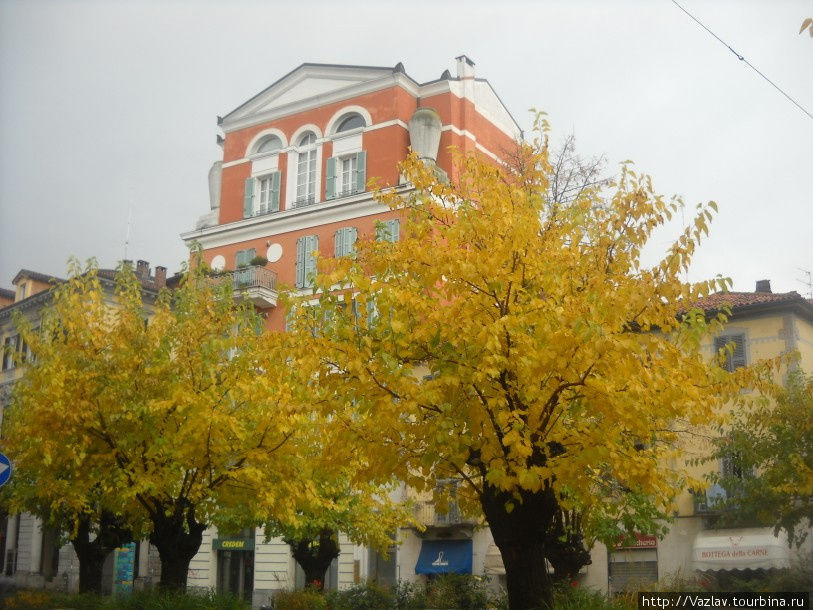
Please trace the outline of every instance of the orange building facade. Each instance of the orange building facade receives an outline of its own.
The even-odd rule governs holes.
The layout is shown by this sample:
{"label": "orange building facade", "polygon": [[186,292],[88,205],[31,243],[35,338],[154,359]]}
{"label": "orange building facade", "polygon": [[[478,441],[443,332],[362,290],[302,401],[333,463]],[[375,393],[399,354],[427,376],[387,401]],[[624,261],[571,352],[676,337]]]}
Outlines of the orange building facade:
{"label": "orange building facade", "polygon": [[[476,152],[498,163],[515,149],[522,131],[487,81],[474,75],[474,63],[465,56],[456,57],[456,76],[445,70],[439,79],[419,84],[401,66],[379,67],[303,64],[220,119],[222,155],[209,172],[210,211],[199,218],[195,229],[181,235],[188,245],[200,244],[205,262],[254,303],[265,316],[267,330],[284,330],[286,313],[276,300],[282,285],[309,294],[315,269],[314,251],[322,258],[351,253],[357,238],[397,240],[401,232],[399,214],[376,202],[372,195],[374,185],[409,190],[397,167],[412,149],[454,180],[453,151]],[[341,553],[324,576],[326,588],[338,588],[369,580],[384,584],[423,578],[420,565],[432,551],[459,555],[460,566],[442,565],[478,574],[486,573],[495,551],[488,528],[481,528],[455,510],[436,515],[430,502],[419,502],[416,516],[428,526],[424,534],[407,528],[396,533],[400,544],[387,556],[353,544],[342,534],[340,538]],[[213,530],[205,532],[203,546],[190,565],[189,586],[235,593],[259,607],[269,604],[275,591],[303,586],[303,576],[282,539],[263,540],[261,530],[247,530],[235,536]]]}
{"label": "orange building facade", "polygon": [[283,330],[285,316],[276,303],[278,286],[308,289],[314,268],[313,251],[326,258],[348,253],[356,239],[375,235],[377,222],[386,222],[385,238],[398,239],[399,216],[372,199],[372,185],[408,188],[399,174],[398,165],[413,147],[453,178],[452,150],[475,151],[499,162],[522,136],[519,127],[486,80],[475,77],[473,61],[464,56],[457,58],[457,75],[453,77],[447,69],[439,79],[421,84],[407,75],[401,63],[392,68],[314,64],[301,65],[218,121],[224,137],[217,136],[224,155],[209,171],[210,212],[200,218],[195,229],[181,235],[187,244],[200,243],[205,260],[213,269],[233,278],[236,288],[246,288],[252,300],[266,315],[268,329]]}

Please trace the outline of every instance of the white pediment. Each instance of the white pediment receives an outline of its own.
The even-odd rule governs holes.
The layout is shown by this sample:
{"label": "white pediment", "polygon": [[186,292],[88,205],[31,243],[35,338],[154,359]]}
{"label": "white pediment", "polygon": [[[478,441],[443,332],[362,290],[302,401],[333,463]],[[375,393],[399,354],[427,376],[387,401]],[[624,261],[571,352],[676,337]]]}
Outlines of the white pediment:
{"label": "white pediment", "polygon": [[387,68],[304,64],[279,80],[257,95],[224,117],[222,128],[227,131],[288,114],[297,112],[362,93],[380,87],[388,86],[394,82],[395,76],[392,68]]}

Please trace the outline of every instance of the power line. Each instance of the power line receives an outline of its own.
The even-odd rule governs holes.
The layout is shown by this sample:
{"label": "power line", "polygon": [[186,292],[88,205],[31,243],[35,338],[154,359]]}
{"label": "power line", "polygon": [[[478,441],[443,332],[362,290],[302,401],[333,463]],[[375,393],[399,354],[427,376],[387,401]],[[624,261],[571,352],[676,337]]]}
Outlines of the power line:
{"label": "power line", "polygon": [[813,115],[790,96],[764,74],[754,66],[746,59],[718,36],[675,0],[671,0],[675,5],[705,30],[734,54],[739,60],[743,62],[777,90],[786,98],[806,114],[809,118],[813,119]]}

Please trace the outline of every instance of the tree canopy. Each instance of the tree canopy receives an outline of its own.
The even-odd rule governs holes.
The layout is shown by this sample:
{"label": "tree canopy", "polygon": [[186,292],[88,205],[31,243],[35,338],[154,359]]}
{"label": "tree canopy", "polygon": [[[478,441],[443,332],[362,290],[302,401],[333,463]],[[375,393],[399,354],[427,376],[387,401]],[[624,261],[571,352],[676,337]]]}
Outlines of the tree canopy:
{"label": "tree canopy", "polygon": [[148,535],[162,558],[162,586],[184,587],[189,560],[198,551],[203,530],[212,523],[228,528],[271,521],[295,521],[299,498],[311,499],[301,477],[303,448],[314,444],[314,419],[294,396],[280,343],[271,336],[259,342],[257,313],[248,305],[235,302],[229,285],[210,280],[199,266],[186,275],[177,291],[163,291],[153,303],[144,302],[141,284],[129,266],[121,267],[112,296],[102,288],[95,265],[82,269],[74,261],[69,281],[54,290],[52,306],[46,310],[36,330],[24,318],[17,321],[34,358],[16,386],[4,426],[4,444],[15,465],[15,478],[4,498],[11,511],[30,511],[74,534],[84,516],[97,519],[102,510],[123,518],[134,535]]}
{"label": "tree canopy", "polygon": [[787,532],[789,543],[800,545],[807,536],[805,521],[813,523],[813,377],[797,369],[789,373],[785,386],[774,386],[773,391],[765,400],[758,401],[737,415],[716,444],[713,460],[726,462],[729,466],[722,472],[713,473],[709,478],[726,490],[726,497],[714,506],[721,511],[720,524],[733,526],[750,525],[770,525],[778,532],[781,528]]}
{"label": "tree canopy", "polygon": [[332,417],[342,421],[359,448],[377,456],[371,467],[395,474],[415,489],[429,489],[437,479],[453,477],[466,483],[468,494],[458,492],[458,501],[485,514],[505,564],[511,608],[522,609],[550,604],[550,587],[544,562],[546,533],[559,510],[578,510],[586,528],[607,533],[607,528],[646,531],[671,510],[673,497],[686,483],[686,473],[670,465],[680,442],[680,425],[707,425],[715,416],[715,407],[728,399],[739,400],[737,379],[747,374],[730,375],[701,355],[700,341],[714,323],[686,306],[724,285],[721,279],[689,284],[681,280],[717,206],[700,205],[694,219],[654,265],[644,265],[640,254],[655,230],[664,225],[679,208],[655,193],[649,178],[624,165],[617,183],[586,185],[567,201],[551,200],[546,125],[541,120],[538,140],[521,147],[508,168],[477,156],[459,156],[460,178],[454,185],[440,179],[434,169],[412,156],[400,168],[412,188],[380,192],[380,200],[403,214],[399,241],[361,239],[353,256],[321,261],[314,292],[296,308],[291,325],[299,336],[296,368],[319,382],[313,388],[314,399],[332,405]]}

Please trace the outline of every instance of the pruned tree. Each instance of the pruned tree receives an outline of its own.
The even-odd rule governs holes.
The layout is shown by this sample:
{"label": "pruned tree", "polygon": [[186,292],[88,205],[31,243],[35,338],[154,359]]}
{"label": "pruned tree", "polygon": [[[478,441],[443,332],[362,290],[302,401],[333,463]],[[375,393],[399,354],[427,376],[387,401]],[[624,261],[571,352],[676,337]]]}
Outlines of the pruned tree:
{"label": "pruned tree", "polygon": [[257,337],[259,321],[251,305],[236,302],[230,285],[207,277],[201,264],[194,266],[174,293],[164,292],[150,308],[145,305],[138,279],[128,266],[121,268],[112,300],[101,288],[94,264],[82,269],[74,262],[68,282],[55,288],[53,300],[36,333],[23,324],[21,333],[36,358],[14,390],[13,400],[5,419],[5,447],[16,466],[15,479],[5,500],[12,509],[62,516],[63,527],[76,538],[88,529],[85,517],[90,515],[98,528],[109,515],[136,536],[145,535],[159,550],[162,588],[185,589],[189,563],[200,547],[203,531],[212,524],[255,526],[271,518],[283,523],[294,517],[300,494],[308,494],[300,478],[302,447],[318,444],[316,437],[304,437],[312,423],[305,405],[291,398],[287,361],[275,336]]}

